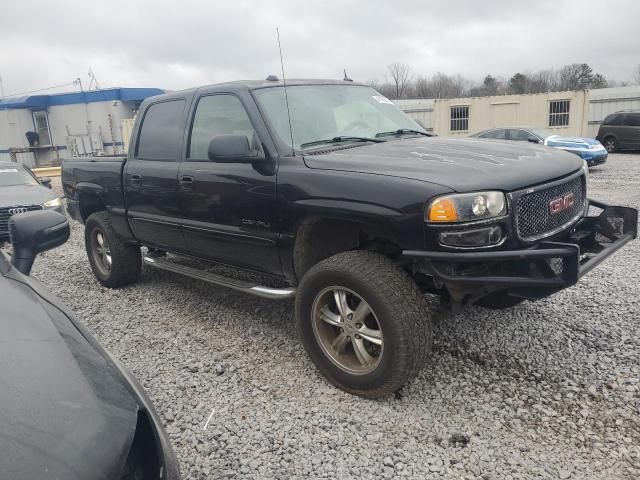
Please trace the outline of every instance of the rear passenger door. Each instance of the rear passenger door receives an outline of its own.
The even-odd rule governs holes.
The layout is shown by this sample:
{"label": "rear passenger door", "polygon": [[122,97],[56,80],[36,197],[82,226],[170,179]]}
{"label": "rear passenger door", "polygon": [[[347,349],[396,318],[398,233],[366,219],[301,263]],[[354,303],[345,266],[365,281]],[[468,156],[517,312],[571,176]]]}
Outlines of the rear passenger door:
{"label": "rear passenger door", "polygon": [[136,238],[146,244],[171,250],[184,250],[185,244],[181,228],[180,199],[177,178],[185,119],[186,98],[175,98],[153,103],[144,111],[137,137],[131,147],[133,151],[126,164],[123,178],[130,224]]}
{"label": "rear passenger door", "polygon": [[[255,104],[247,99],[246,106],[237,95],[229,93],[208,93],[198,98],[189,116],[190,129],[187,140],[186,157],[181,165],[178,180],[181,188],[183,229],[187,248],[193,255],[232,265],[277,275],[281,274],[277,243],[276,188],[275,160],[262,145],[258,131],[265,131]],[[257,155],[244,158],[209,157],[208,147],[212,139],[229,136],[245,139],[250,149]],[[257,130],[254,120],[261,126]],[[251,116],[246,108],[253,109]]]}

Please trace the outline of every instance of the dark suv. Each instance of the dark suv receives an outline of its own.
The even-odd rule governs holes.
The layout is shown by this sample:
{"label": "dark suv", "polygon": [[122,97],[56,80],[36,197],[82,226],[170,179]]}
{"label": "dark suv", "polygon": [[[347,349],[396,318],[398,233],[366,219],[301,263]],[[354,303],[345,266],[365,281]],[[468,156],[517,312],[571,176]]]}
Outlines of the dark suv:
{"label": "dark suv", "polygon": [[640,150],[640,110],[627,110],[617,112],[607,116],[604,120],[599,129],[596,139],[602,143],[609,153],[622,150]]}

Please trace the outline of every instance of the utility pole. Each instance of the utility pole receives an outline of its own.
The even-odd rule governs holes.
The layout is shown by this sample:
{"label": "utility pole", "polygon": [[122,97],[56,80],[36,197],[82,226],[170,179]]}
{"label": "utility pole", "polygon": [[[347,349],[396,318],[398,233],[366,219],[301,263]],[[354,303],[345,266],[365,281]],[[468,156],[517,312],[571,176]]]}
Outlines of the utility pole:
{"label": "utility pole", "polygon": [[4,89],[3,85],[2,76],[0,76],[0,97],[4,97],[5,96]]}
{"label": "utility pole", "polygon": [[89,110],[86,98],[81,79],[79,76],[74,82],[75,83],[79,86],[80,90],[83,100],[85,110],[87,127],[87,135],[91,134],[90,133],[90,127],[91,121],[89,117]]}

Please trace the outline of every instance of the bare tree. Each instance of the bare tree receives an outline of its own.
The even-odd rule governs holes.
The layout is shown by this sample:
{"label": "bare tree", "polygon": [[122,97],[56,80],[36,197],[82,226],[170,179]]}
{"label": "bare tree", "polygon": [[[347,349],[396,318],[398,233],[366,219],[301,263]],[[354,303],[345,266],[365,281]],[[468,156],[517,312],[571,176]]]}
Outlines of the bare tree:
{"label": "bare tree", "polygon": [[555,73],[551,70],[542,70],[535,72],[526,72],[527,84],[525,89],[525,93],[545,93],[551,91],[554,87],[555,83]]}
{"label": "bare tree", "polygon": [[401,63],[394,63],[388,66],[388,71],[391,78],[391,82],[395,88],[394,94],[393,98],[399,99],[404,97],[405,93],[410,85],[412,78],[411,68],[407,64]]}
{"label": "bare tree", "polygon": [[414,83],[414,90],[416,98],[431,98],[431,85],[429,79],[423,76],[418,76]]}
{"label": "bare tree", "polygon": [[[458,74],[450,75],[439,72],[430,77],[419,75],[414,79],[409,66],[401,63],[395,63],[388,66],[388,73],[383,82],[375,80],[366,83],[387,97],[392,99],[407,98],[418,98],[441,99],[471,96],[499,95],[507,93],[518,93],[522,94],[543,93],[554,91],[592,89],[626,85],[627,83],[607,79],[604,75],[594,72],[588,64],[568,64],[559,69],[551,69],[516,73],[508,80],[490,75],[485,76],[482,82],[474,83]],[[633,72],[634,82],[640,86],[640,63]]]}

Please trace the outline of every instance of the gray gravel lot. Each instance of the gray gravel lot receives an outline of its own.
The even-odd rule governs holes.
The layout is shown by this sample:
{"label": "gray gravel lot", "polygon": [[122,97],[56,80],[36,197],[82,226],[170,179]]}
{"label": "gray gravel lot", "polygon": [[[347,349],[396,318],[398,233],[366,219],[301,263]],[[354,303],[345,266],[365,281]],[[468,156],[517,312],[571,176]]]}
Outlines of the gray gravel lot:
{"label": "gray gravel lot", "polygon": [[[549,478],[640,478],[640,241],[635,241],[585,278],[579,285],[548,299],[497,312],[474,307],[436,325],[433,357],[415,381],[396,396],[379,401],[363,400],[335,389],[319,375],[296,338],[290,302],[274,303],[146,268],[139,284],[119,290],[103,289],[93,277],[85,255],[82,226],[73,222],[72,238],[65,246],[42,255],[32,273],[60,296],[106,347],[138,376],[165,421],[185,478],[480,478],[484,479]],[[616,154],[603,166],[591,171],[591,197],[640,208],[640,154]],[[213,411],[207,430],[203,426]]]}

